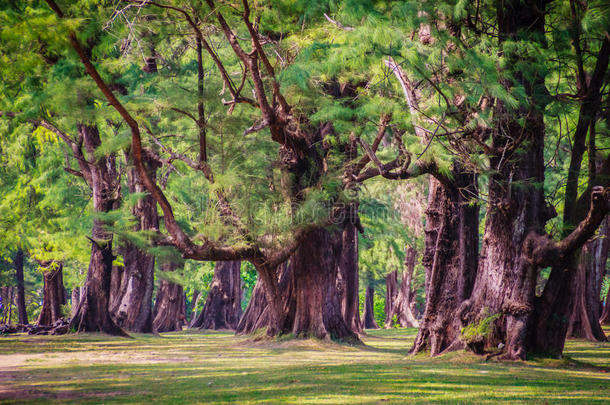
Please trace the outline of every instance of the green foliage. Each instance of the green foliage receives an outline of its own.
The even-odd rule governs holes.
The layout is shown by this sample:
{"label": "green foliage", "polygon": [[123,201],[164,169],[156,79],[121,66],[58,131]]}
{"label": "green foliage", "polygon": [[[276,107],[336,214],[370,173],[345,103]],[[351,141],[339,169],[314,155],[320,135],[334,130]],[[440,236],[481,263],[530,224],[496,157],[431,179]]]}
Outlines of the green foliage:
{"label": "green foliage", "polygon": [[466,326],[461,329],[460,338],[462,341],[468,344],[478,343],[482,342],[490,336],[493,331],[494,323],[501,315],[500,313],[493,314],[489,314],[489,310],[485,308],[481,319]]}

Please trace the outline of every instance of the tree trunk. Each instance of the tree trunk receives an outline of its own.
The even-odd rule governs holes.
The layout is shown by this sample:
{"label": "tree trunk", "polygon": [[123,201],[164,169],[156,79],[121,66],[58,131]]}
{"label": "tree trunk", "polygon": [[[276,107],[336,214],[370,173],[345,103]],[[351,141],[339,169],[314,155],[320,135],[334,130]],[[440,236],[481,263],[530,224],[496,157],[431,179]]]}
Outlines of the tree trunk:
{"label": "tree trunk", "polygon": [[[130,331],[142,333],[152,333],[152,299],[154,284],[154,271],[155,261],[154,257],[127,240],[120,249],[123,256],[123,270],[119,288],[111,304],[110,310],[116,323],[123,328]],[[148,194],[138,200],[131,212],[138,221],[134,231],[158,231],[159,224],[156,201]],[[129,170],[127,182],[130,193],[144,193],[146,190],[138,176],[137,171],[133,168]],[[149,154],[144,154],[144,163],[151,177],[156,180],[156,171],[160,164]]]}
{"label": "tree trunk", "polygon": [[342,246],[339,267],[342,283],[342,311],[345,321],[352,331],[359,334],[362,333],[362,324],[360,319],[359,306],[359,278],[358,255],[358,233],[356,225],[351,221],[347,221],[344,226],[342,233]]}
{"label": "tree trunk", "polygon": [[19,323],[23,325],[28,324],[26,303],[25,302],[24,270],[24,256],[22,248],[18,248],[15,258],[15,262],[14,262],[16,273],[17,295],[17,307],[18,311]]}
{"label": "tree trunk", "polygon": [[6,286],[2,286],[4,287],[0,287],[0,291],[1,293],[0,295],[2,307],[2,318],[1,323],[5,324],[6,323],[11,323],[7,321],[11,304],[10,301],[12,296],[10,292],[10,291],[12,287]]}
{"label": "tree trunk", "polygon": [[[94,218],[91,238],[91,256],[86,281],[84,287],[84,296],[81,300],[75,315],[70,322],[70,328],[79,332],[102,332],[114,335],[125,335],[124,331],[112,320],[109,310],[110,281],[114,257],[112,253],[112,234],[107,231],[105,222],[100,217]],[[94,211],[98,213],[105,213],[116,207],[119,197],[118,175],[114,155],[96,158],[95,153],[101,143],[97,127],[84,125],[78,125],[79,135],[84,142],[88,157],[87,164],[83,164],[83,170],[86,170],[85,177],[91,187]]]}
{"label": "tree trunk", "polygon": [[[492,147],[502,152],[490,157],[490,164],[495,170],[489,180],[489,195],[484,235],[477,276],[471,299],[462,306],[460,315],[464,326],[470,326],[472,334],[466,342],[471,349],[476,351],[505,345],[504,359],[524,359],[527,351],[535,297],[535,289],[538,267],[526,254],[528,236],[543,234],[545,222],[551,217],[545,205],[543,188],[539,185],[544,183],[544,159],[543,154],[545,129],[543,116],[541,112],[542,100],[537,98],[544,88],[544,77],[540,74],[532,78],[527,78],[517,71],[513,75],[518,83],[502,83],[507,89],[517,85],[523,86],[529,98],[529,106],[514,111],[507,109],[501,101],[496,104],[494,114],[495,126],[492,136]],[[500,41],[513,40],[518,36],[529,35],[532,41],[540,40],[544,35],[544,18],[545,2],[541,0],[526,4],[515,0],[502,3],[497,12]],[[506,67],[510,69],[518,63],[537,62],[527,60],[520,54],[506,55],[514,62]],[[490,332],[478,333],[476,326],[490,322]]]}
{"label": "tree trunk", "polygon": [[81,288],[79,287],[75,287],[72,289],[71,298],[71,318],[75,316],[76,312],[77,309],[79,305],[81,292]]}
{"label": "tree trunk", "polygon": [[416,353],[428,350],[433,357],[445,351],[463,347],[459,339],[462,325],[458,311],[460,307],[470,296],[477,272],[479,221],[479,209],[477,205],[468,205],[469,200],[476,197],[478,192],[476,175],[465,172],[457,162],[453,170],[453,179],[451,184],[442,184],[434,178],[430,179],[428,206],[426,211],[425,240],[425,249],[422,262],[426,272],[426,301],[420,327],[411,352]]}
{"label": "tree trunk", "polygon": [[337,284],[338,258],[341,245],[331,236],[330,232],[324,229],[318,229],[311,232],[300,245],[291,258],[290,265],[293,275],[293,285],[296,302],[294,320],[291,331],[296,336],[353,340],[358,340],[357,336],[343,318],[340,299],[337,292]]}
{"label": "tree trunk", "polygon": [[44,285],[43,288],[43,301],[41,311],[38,320],[38,325],[51,326],[59,319],[63,317],[61,306],[66,303],[66,298],[63,283],[63,267],[61,262],[51,262],[44,265],[46,268],[43,272]]}
{"label": "tree trunk", "polygon": [[[186,305],[184,297],[184,293],[182,285],[177,284],[164,279],[161,279],[153,312],[153,318],[152,325],[154,333],[177,331],[181,331],[186,319]],[[174,263],[167,263],[162,265],[162,271],[173,271],[179,268],[182,264]]]}
{"label": "tree trunk", "polygon": [[214,276],[204,307],[200,314],[190,326],[202,329],[209,329],[218,330],[225,329],[236,330],[242,314],[241,303],[241,285],[240,270],[241,262],[237,261],[231,261],[229,262],[217,262],[215,267]]}
{"label": "tree trunk", "polygon": [[412,311],[412,306],[413,296],[411,288],[413,274],[414,272],[416,260],[416,250],[409,246],[406,251],[405,262],[406,270],[405,268],[400,286],[400,290],[395,295],[394,301],[390,306],[390,312],[386,314],[386,321],[385,328],[391,328],[394,316],[396,316],[397,323],[402,327],[419,327],[419,323],[414,315]]}
{"label": "tree trunk", "polygon": [[191,311],[190,322],[191,322],[190,326],[192,327],[192,323],[196,320],[197,316],[197,309],[199,305],[199,302],[202,296],[201,292],[198,290],[194,290],[193,293],[191,303]]}
{"label": "tree trunk", "polygon": [[[112,267],[110,281],[110,291],[109,296],[110,308],[112,308],[112,304],[118,299],[123,281],[124,270],[124,266],[120,265],[113,265]],[[111,313],[112,316],[112,310]]]}
{"label": "tree trunk", "polygon": [[395,315],[394,308],[398,294],[398,272],[399,271],[395,270],[386,275],[386,291],[385,310],[386,318],[384,324],[384,328],[389,328],[393,327],[394,322],[393,318]]}
{"label": "tree trunk", "polygon": [[[292,267],[286,262],[279,266],[277,273],[277,289],[279,293],[279,302],[277,311],[281,319],[274,320],[273,308],[269,303],[269,294],[266,290],[267,286],[260,272],[249,303],[236,329],[236,334],[249,334],[261,329],[267,329],[268,335],[273,336],[279,333],[290,333],[293,324],[296,305],[296,299],[294,293],[294,287]],[[272,330],[270,334],[269,329],[277,329],[277,331]],[[273,327],[275,321],[277,325]]]}
{"label": "tree trunk", "polygon": [[12,309],[14,297],[14,288],[9,286],[7,303],[8,317],[7,324],[11,324],[12,322]]}
{"label": "tree trunk", "polygon": [[[243,315],[240,320],[236,329],[236,334],[249,334],[261,329],[268,328],[271,322],[271,313],[272,309],[269,305],[264,283],[260,274],[253,289],[250,300]],[[281,293],[282,311],[285,315],[294,311],[294,304],[291,309],[284,309],[286,303],[290,301],[294,302],[294,295],[292,289],[292,272],[288,262],[279,266],[278,277],[278,289]],[[278,328],[281,332],[286,329],[284,325]]]}
{"label": "tree trunk", "polygon": [[[538,268],[525,256],[524,243],[529,233],[533,232],[541,234],[546,218],[543,190],[536,184],[542,184],[544,177],[543,141],[544,125],[541,114],[532,111],[523,129],[517,126],[505,128],[506,133],[524,133],[529,143],[528,148],[520,153],[514,163],[505,163],[499,174],[491,177],[489,191],[489,204],[486,216],[486,224],[479,267],[472,298],[464,308],[462,319],[464,326],[477,324],[493,316],[502,315],[493,325],[491,332],[485,336],[477,336],[471,347],[477,352],[483,347],[494,348],[501,343],[506,345],[505,359],[525,359],[528,341],[528,328],[534,308],[535,288]],[[492,167],[499,167],[501,157],[491,159]],[[506,179],[510,179],[519,187],[513,187]],[[501,146],[503,141],[498,139],[496,145]]]}
{"label": "tree trunk", "polygon": [[367,286],[365,294],[365,301],[363,318],[363,325],[364,329],[378,329],[379,327],[374,317],[374,288],[371,286]]}
{"label": "tree trunk", "polygon": [[568,329],[568,336],[585,338],[592,341],[606,341],[607,339],[600,325],[600,309],[599,300],[603,278],[605,273],[608,248],[608,220],[605,220],[597,236],[589,240],[583,247],[575,276],[576,280],[572,285],[575,301]]}

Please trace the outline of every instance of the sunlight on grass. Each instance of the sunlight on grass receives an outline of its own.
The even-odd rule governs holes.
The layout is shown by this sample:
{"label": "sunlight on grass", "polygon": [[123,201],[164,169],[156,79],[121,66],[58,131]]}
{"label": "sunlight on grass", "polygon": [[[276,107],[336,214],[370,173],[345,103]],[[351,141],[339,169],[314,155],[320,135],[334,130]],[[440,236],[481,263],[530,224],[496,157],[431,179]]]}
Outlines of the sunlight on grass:
{"label": "sunlight on grass", "polygon": [[156,336],[138,334],[129,339],[90,334],[59,337],[22,335],[0,338],[0,402],[5,403],[222,403],[230,402],[249,403],[349,404],[358,403],[489,403],[493,402],[528,403],[607,403],[610,384],[610,344],[571,340],[566,346],[566,359],[556,360],[536,359],[528,362],[502,363],[485,360],[464,352],[453,353],[439,358],[407,355],[416,333],[415,329],[369,330],[363,345],[353,346],[315,340],[275,340],[259,341],[225,332],[203,332],[187,331]]}

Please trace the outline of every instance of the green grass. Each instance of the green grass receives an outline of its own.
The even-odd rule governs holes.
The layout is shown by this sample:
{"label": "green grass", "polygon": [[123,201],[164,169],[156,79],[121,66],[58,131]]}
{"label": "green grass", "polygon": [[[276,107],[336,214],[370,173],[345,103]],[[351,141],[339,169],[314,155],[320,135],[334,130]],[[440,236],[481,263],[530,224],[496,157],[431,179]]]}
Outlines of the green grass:
{"label": "green grass", "polygon": [[609,403],[610,389],[610,344],[570,340],[565,353],[569,358],[561,360],[538,359],[526,362],[501,363],[459,352],[436,358],[406,356],[416,331],[412,329],[371,330],[363,345],[351,346],[313,340],[291,340],[256,342],[244,337],[236,337],[229,333],[188,331],[158,335],[135,335],[133,339],[115,338],[100,335],[34,336],[21,335],[0,338],[0,403],[7,403],[189,403],[287,403],[310,404],[400,403],[486,403],[499,401],[513,403]]}

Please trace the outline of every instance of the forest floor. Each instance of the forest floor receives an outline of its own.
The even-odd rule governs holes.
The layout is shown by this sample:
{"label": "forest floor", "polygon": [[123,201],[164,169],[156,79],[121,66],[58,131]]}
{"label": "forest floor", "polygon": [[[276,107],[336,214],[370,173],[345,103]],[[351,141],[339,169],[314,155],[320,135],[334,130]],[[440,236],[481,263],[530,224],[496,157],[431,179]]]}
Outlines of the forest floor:
{"label": "forest floor", "polygon": [[39,336],[17,335],[0,338],[0,403],[217,403],[257,403],[340,404],[375,403],[488,403],[494,402],[525,403],[608,403],[610,395],[610,343],[593,343],[580,340],[569,340],[563,360],[534,359],[526,362],[496,362],[461,352],[434,358],[406,355],[416,333],[414,329],[370,330],[362,345],[352,346],[314,340],[277,340],[256,342],[252,338],[235,336],[228,332],[204,332],[188,331],[154,335],[136,335],[131,339],[95,335]]}

